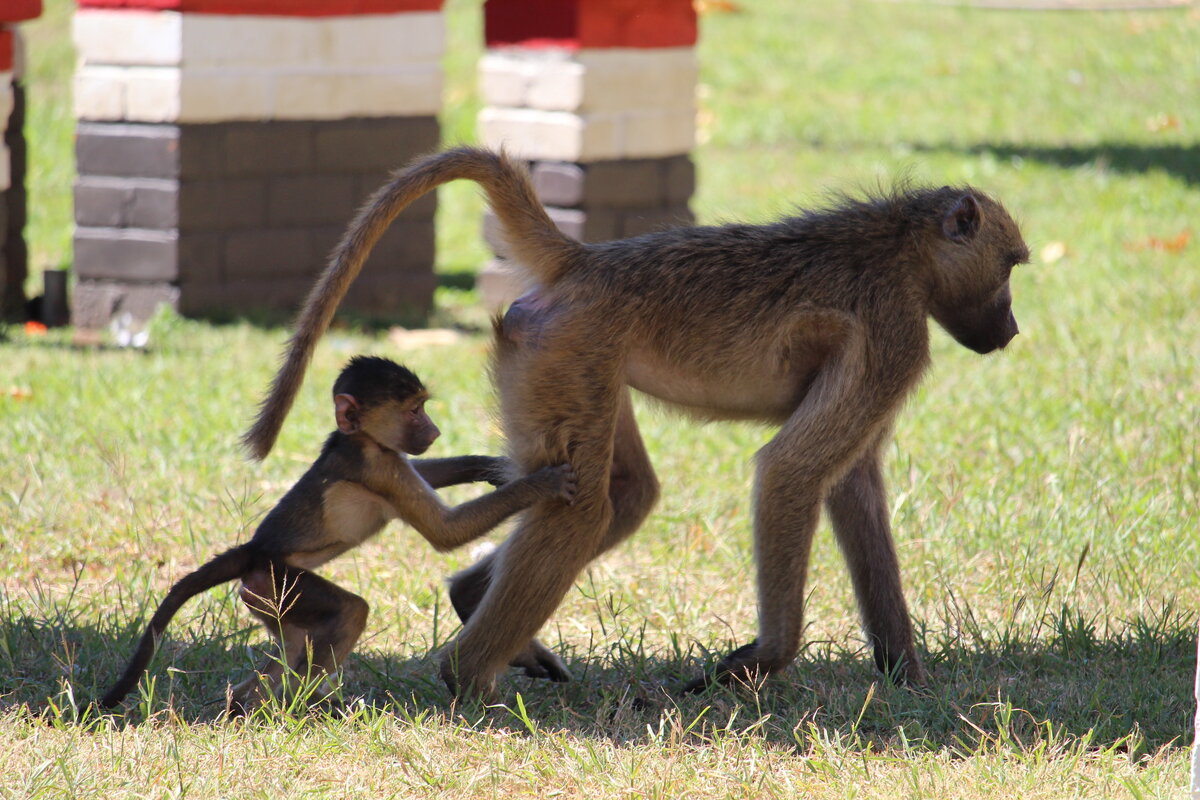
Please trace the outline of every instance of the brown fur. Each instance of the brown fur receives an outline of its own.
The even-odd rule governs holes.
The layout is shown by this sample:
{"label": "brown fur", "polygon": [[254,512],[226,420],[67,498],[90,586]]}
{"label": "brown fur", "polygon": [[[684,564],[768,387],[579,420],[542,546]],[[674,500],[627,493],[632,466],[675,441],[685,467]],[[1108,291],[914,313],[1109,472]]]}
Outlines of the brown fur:
{"label": "brown fur", "polygon": [[1017,332],[1007,280],[1012,266],[1029,258],[1019,230],[1000,204],[973,188],[902,188],[887,196],[848,199],[771,224],[687,228],[602,244],[581,245],[556,231],[537,202],[526,175],[502,156],[482,150],[459,149],[421,159],[395,176],[359,215],[308,301],[286,360],[246,441],[259,457],[269,450],[318,338],[373,242],[396,214],[422,192],[458,177],[478,181],[507,229],[514,257],[539,285],[512,305],[497,327],[494,373],[513,457],[523,469],[568,461],[576,468],[580,489],[573,507],[543,503],[530,508],[511,537],[490,557],[453,578],[451,594],[466,625],[442,663],[451,690],[488,695],[503,664],[523,653],[547,657],[533,638],[586,563],[636,530],[657,498],[659,488],[632,415],[627,385],[705,419],[754,419],[778,425],[778,434],[758,453],[754,519],[760,614],[758,639],[726,656],[715,672],[719,680],[765,675],[787,665],[799,650],[807,567],[812,536],[824,503],[846,558],[878,666],[898,679],[924,680],[900,583],[880,468],[880,451],[899,408],[929,363],[927,318],[934,318],[961,343],[982,354],[1005,346]]}
{"label": "brown fur", "polygon": [[[260,672],[231,690],[229,711],[242,711],[281,684],[285,665],[301,674],[332,675],[352,650],[367,622],[368,604],[362,599],[310,571],[368,540],[396,517],[415,527],[439,552],[451,549],[479,537],[512,514],[534,502],[556,496],[569,502],[574,495],[574,478],[569,466],[548,467],[505,484],[511,466],[507,459],[481,456],[410,460],[404,455],[424,453],[440,433],[423,408],[428,394],[412,372],[384,358],[360,357],[353,359],[335,382],[333,396],[338,429],[329,436],[317,460],[260,524],[250,541],[219,555],[176,583],[157,609],[121,677],[101,700],[103,707],[115,707],[132,690],[149,663],[169,621],[188,599],[223,582],[240,579],[242,601],[284,650],[284,658],[268,660]],[[476,480],[504,484],[495,491],[451,509],[445,506],[432,489]]]}

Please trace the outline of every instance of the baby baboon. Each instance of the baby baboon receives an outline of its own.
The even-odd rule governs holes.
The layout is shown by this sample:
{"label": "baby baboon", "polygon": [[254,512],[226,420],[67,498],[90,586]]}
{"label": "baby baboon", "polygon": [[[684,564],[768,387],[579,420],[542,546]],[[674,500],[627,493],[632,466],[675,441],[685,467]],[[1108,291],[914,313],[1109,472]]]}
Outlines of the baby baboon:
{"label": "baby baboon", "polygon": [[[788,665],[800,648],[807,564],[821,505],[826,507],[850,571],[878,668],[900,680],[923,682],[890,529],[880,458],[895,415],[929,363],[928,322],[930,316],[963,345],[981,354],[1004,348],[1019,330],[1011,310],[1009,274],[1029,254],[1018,227],[999,203],[973,187],[901,188],[881,196],[839,199],[835,204],[768,224],[686,228],[600,244],[580,244],[557,231],[537,199],[526,174],[502,155],[466,147],[422,158],[397,173],[360,211],[306,303],[286,358],[246,442],[259,458],[269,451],[300,383],[317,340],[371,248],[391,220],[415,198],[452,179],[480,182],[508,235],[512,256],[538,284],[497,322],[494,370],[512,456],[525,469],[569,460],[578,472],[580,490],[574,505],[537,503],[495,554],[453,578],[451,594],[466,626],[443,660],[443,675],[453,691],[488,695],[499,670],[531,641],[586,564],[636,530],[658,497],[658,485],[631,412],[628,385],[704,419],[752,419],[778,425],[778,434],[758,453],[753,525],[759,594],[759,635],[721,660],[712,677],[724,681],[768,674]],[[547,664],[554,656],[534,641],[523,654]]]}
{"label": "baby baboon", "polygon": [[[510,464],[504,457],[470,456],[409,461],[404,454],[418,455],[426,451],[441,433],[423,408],[429,394],[410,370],[382,357],[352,358],[334,383],[333,396],[337,428],[327,439],[317,460],[261,522],[250,541],[218,555],[174,585],[153,616],[122,676],[101,700],[103,707],[115,707],[129,693],[145,670],[170,619],[188,599],[219,584],[240,578],[242,601],[283,649],[284,658],[269,660],[261,671],[274,690],[283,677],[283,662],[301,674],[333,673],[353,648],[365,626],[368,610],[365,600],[310,571],[373,537],[392,519],[399,518],[416,528],[439,552],[455,548],[482,535],[510,515],[536,501],[556,497],[570,503],[575,493],[574,475],[568,465],[540,468],[530,475],[504,484]],[[448,509],[431,489],[474,481],[503,484],[494,492]],[[256,674],[233,689],[229,711],[244,711],[251,701],[262,699],[263,683]]]}

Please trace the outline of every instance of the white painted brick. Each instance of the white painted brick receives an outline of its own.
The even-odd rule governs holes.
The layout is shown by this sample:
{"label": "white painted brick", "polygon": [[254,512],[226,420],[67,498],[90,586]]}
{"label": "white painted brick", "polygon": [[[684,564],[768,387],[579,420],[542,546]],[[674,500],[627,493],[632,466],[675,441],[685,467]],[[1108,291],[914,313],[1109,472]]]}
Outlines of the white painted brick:
{"label": "white painted brick", "polygon": [[660,50],[623,49],[607,50],[584,50],[572,55],[559,51],[513,50],[493,51],[480,60],[479,75],[484,103],[502,107],[563,111],[620,113],[632,110],[689,109],[693,107],[698,70],[694,52],[690,47]]}
{"label": "white painted brick", "polygon": [[178,65],[181,60],[181,36],[183,15],[177,12],[149,12],[130,10],[115,11],[92,9],[77,9],[73,21],[73,36],[79,59],[83,65],[152,65],[165,66]]}
{"label": "white painted brick", "polygon": [[667,110],[656,112],[633,112],[620,116],[620,148],[623,157],[634,158],[667,156],[691,152],[695,143],[695,114],[690,110],[680,111]]}
{"label": "white painted brick", "polygon": [[8,122],[14,109],[15,97],[13,87],[14,73],[9,71],[0,71],[0,131],[6,130],[8,126]]}
{"label": "white painted brick", "polygon": [[18,26],[13,26],[12,30],[13,38],[13,66],[12,73],[14,80],[21,80],[25,77],[26,67],[26,45],[22,34]]}
{"label": "white painted brick", "polygon": [[580,108],[584,111],[623,111],[645,109],[694,109],[698,69],[694,51],[690,48],[657,49],[581,50],[577,57],[585,72],[584,95]]}
{"label": "white painted brick", "polygon": [[181,73],[180,89],[179,122],[219,122],[237,120],[262,120],[271,118],[273,88],[270,75],[261,71],[208,69],[204,70],[183,69]]}
{"label": "white painted brick", "polygon": [[180,121],[183,94],[181,90],[181,70],[176,67],[130,67],[124,72],[125,90],[125,118],[130,121],[153,123],[167,123]]}
{"label": "white painted brick", "polygon": [[327,18],[325,60],[331,66],[361,65],[377,67],[412,64],[430,64],[439,62],[445,51],[444,18],[442,12],[418,12],[383,15],[353,16]]}
{"label": "white painted brick", "polygon": [[694,147],[695,129],[694,114],[689,110],[646,111],[621,114],[577,114],[526,109],[508,109],[485,107],[479,114],[480,139],[489,147],[504,147],[518,158],[573,161],[584,163],[603,159],[657,157],[688,153]]}
{"label": "white painted brick", "polygon": [[121,120],[125,118],[125,68],[115,67],[92,66],[79,69],[74,77],[74,108],[76,118],[82,120],[107,121]]}
{"label": "white painted brick", "polygon": [[5,191],[11,187],[11,155],[8,147],[0,143],[0,191]]}
{"label": "white painted brick", "polygon": [[280,119],[334,119],[352,116],[420,116],[436,114],[441,108],[442,76],[439,64],[430,64],[380,70],[281,73],[273,75],[274,94],[273,117]]}
{"label": "white painted brick", "polygon": [[182,65],[189,68],[232,68],[237,67],[282,68],[319,65],[322,60],[323,42],[327,38],[328,18],[263,17],[231,15],[187,14],[182,30]]}
{"label": "white painted brick", "polygon": [[516,158],[556,160],[583,162],[621,157],[619,121],[615,116],[594,116],[586,118],[571,113],[523,109],[483,108],[479,115],[479,130],[482,141],[489,147],[503,147]]}

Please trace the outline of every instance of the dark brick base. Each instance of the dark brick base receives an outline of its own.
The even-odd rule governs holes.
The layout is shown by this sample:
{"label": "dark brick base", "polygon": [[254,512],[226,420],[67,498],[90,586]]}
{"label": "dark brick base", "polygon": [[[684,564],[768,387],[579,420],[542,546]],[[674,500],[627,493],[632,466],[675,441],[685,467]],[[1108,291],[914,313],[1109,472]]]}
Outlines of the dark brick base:
{"label": "dark brick base", "polygon": [[[695,168],[689,156],[681,155],[667,158],[606,161],[583,164],[563,162],[531,162],[529,167],[535,189],[552,219],[561,231],[583,242],[598,242],[631,237],[695,222],[687,203],[695,190]],[[483,231],[485,239],[498,258],[481,273],[479,286],[486,305],[495,308],[515,298],[521,289],[514,272],[506,263],[507,249],[499,219],[490,210],[484,213]]]}
{"label": "dark brick base", "polygon": [[[76,144],[79,174],[75,189],[76,214],[75,267],[77,278],[75,323],[85,327],[102,327],[115,312],[129,310],[139,319],[158,302],[168,302],[185,314],[221,316],[263,309],[292,310],[301,302],[359,204],[389,178],[390,171],[437,145],[439,130],[435,117],[185,125],[79,124]],[[376,247],[342,308],[369,314],[422,314],[431,308],[435,279],[433,274],[435,197],[430,195],[405,211]]]}
{"label": "dark brick base", "polygon": [[4,142],[10,152],[10,186],[6,191],[0,192],[0,273],[3,277],[0,287],[0,317],[15,320],[24,319],[26,300],[24,285],[28,272],[28,255],[24,232],[27,219],[27,206],[25,182],[27,167],[27,152],[24,132],[25,116],[25,91],[22,85],[13,81],[14,105],[4,133]]}

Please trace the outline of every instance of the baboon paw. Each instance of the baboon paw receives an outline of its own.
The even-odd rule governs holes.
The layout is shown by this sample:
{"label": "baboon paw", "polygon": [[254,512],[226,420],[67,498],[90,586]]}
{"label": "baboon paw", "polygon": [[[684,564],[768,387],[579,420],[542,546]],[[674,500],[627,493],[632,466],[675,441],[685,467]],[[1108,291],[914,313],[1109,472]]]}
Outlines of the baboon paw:
{"label": "baboon paw", "polygon": [[448,654],[442,657],[440,669],[440,675],[452,697],[457,700],[474,700],[487,705],[495,702],[496,695],[495,678],[481,679],[478,675],[472,676],[457,661],[453,654]]}
{"label": "baboon paw", "polygon": [[928,676],[919,658],[913,653],[904,654],[899,657],[893,657],[886,651],[876,646],[874,657],[878,670],[893,681],[896,685],[911,689],[919,689],[927,684]]}
{"label": "baboon paw", "polygon": [[539,679],[547,679],[554,682],[566,682],[571,680],[571,674],[559,656],[536,640],[533,640],[527,648],[510,662],[510,666],[522,669],[527,677]]}
{"label": "baboon paw", "polygon": [[681,694],[693,694],[703,692],[714,686],[744,686],[752,688],[758,688],[768,675],[780,667],[775,661],[763,659],[758,651],[757,640],[734,650],[723,658],[711,673],[706,673],[688,682],[681,690]]}

